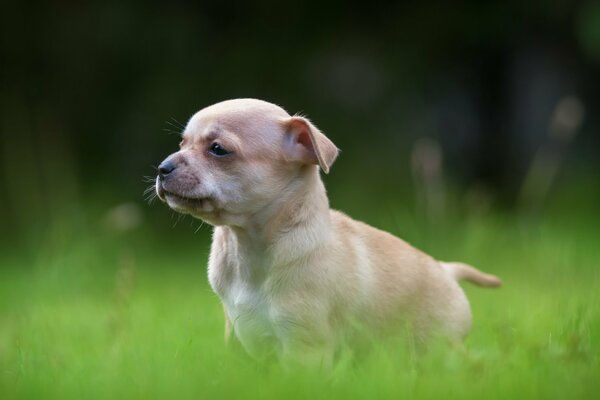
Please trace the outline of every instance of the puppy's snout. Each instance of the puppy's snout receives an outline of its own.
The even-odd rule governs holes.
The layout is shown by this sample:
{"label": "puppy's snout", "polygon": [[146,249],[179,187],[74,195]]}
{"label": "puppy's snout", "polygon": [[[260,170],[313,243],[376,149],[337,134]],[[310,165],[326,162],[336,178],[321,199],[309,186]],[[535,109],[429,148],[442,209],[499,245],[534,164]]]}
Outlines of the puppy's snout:
{"label": "puppy's snout", "polygon": [[160,178],[160,179],[164,179],[176,169],[176,165],[169,159],[167,159],[160,164],[158,168],[158,174]]}

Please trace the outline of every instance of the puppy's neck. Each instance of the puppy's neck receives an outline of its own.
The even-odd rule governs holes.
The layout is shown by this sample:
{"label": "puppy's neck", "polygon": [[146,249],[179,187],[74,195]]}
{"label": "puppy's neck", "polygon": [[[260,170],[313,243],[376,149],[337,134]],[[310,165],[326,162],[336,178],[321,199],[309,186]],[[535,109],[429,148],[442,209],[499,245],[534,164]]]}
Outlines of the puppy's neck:
{"label": "puppy's neck", "polygon": [[228,227],[233,237],[237,241],[239,249],[245,248],[256,256],[268,259],[275,264],[286,264],[304,256],[326,243],[330,232],[329,204],[324,186],[319,174],[319,168],[311,165],[301,169],[296,177],[281,191],[280,195],[248,219],[244,226],[235,226]]}

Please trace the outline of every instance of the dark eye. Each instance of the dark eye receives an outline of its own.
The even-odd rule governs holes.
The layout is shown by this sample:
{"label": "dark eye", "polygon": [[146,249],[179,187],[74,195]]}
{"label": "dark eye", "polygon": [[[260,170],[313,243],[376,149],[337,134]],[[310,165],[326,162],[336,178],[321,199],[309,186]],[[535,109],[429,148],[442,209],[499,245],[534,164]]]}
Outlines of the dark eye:
{"label": "dark eye", "polygon": [[209,152],[217,156],[222,157],[227,155],[231,153],[225,149],[220,145],[217,143],[213,143],[210,147]]}

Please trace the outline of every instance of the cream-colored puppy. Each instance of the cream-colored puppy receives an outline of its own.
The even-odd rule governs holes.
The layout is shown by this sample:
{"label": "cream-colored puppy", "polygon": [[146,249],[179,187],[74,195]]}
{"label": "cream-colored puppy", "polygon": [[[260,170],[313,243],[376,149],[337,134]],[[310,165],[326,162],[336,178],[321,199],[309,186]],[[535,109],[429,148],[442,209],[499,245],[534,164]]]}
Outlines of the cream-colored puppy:
{"label": "cream-colored puppy", "polygon": [[199,218],[215,226],[208,268],[209,282],[224,304],[227,336],[233,332],[250,355],[261,358],[269,354],[300,363],[330,365],[340,345],[362,336],[377,337],[409,329],[419,342],[439,333],[453,340],[461,340],[471,328],[471,314],[468,300],[456,281],[463,278],[483,286],[499,286],[500,280],[464,264],[439,262],[398,238],[330,209],[325,189],[319,174],[319,167],[327,174],[338,154],[338,148],[306,118],[290,115],[278,106],[256,99],[238,99],[218,103],[196,113],[187,124],[179,150],[160,164],[156,185],[157,195],[174,210]]}

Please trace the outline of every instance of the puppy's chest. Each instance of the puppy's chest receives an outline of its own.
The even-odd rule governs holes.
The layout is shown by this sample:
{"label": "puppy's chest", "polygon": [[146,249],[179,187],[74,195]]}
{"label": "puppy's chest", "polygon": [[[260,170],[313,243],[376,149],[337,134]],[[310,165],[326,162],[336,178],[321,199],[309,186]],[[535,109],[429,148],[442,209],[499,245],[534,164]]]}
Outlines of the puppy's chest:
{"label": "puppy's chest", "polygon": [[240,280],[235,280],[230,286],[224,290],[222,297],[228,317],[233,326],[235,334],[247,350],[251,353],[264,353],[274,350],[273,346],[276,339],[276,322],[272,316],[271,310],[272,306],[270,298],[267,293],[267,290],[261,286],[256,286]]}

